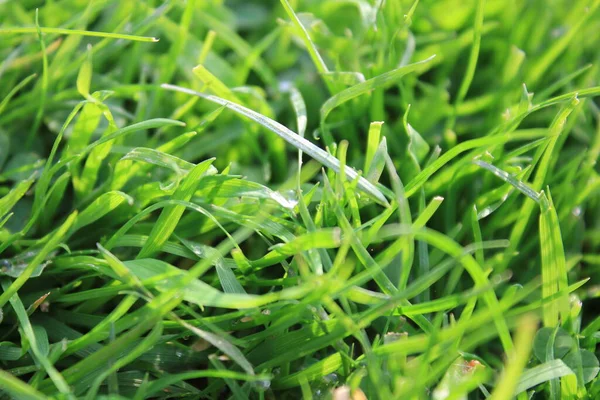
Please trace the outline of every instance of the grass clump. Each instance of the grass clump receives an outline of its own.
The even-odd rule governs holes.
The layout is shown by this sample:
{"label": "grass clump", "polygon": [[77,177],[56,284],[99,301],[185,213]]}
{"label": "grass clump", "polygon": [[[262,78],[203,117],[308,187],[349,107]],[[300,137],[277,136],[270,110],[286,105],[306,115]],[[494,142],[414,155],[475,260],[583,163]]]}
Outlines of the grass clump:
{"label": "grass clump", "polygon": [[597,32],[600,27],[599,1],[348,1],[284,0],[280,2],[203,0],[134,2],[61,0],[40,4],[28,1],[0,3],[0,387],[0,397],[23,399],[215,398],[252,399],[382,399],[409,398],[462,399],[597,398],[600,394],[596,346],[600,336],[600,319],[595,314],[600,246],[600,181],[597,164],[600,142]]}

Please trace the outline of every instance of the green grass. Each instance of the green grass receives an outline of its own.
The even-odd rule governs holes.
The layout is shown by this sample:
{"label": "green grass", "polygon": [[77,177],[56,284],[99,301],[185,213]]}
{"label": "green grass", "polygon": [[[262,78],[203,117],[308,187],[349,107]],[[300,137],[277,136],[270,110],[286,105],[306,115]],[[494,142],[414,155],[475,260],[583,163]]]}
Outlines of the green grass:
{"label": "green grass", "polygon": [[0,1],[0,399],[143,399],[147,398],[274,399],[592,399],[600,397],[598,290],[600,275],[600,148],[599,65],[600,0],[505,1],[501,0],[311,0],[33,1]]}

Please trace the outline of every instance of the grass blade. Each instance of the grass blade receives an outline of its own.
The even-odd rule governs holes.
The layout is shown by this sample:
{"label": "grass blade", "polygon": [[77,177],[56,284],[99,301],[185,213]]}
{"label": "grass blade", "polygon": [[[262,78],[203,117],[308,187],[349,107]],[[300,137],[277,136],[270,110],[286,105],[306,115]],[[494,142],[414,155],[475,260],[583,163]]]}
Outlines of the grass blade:
{"label": "grass blade", "polygon": [[514,393],[518,394],[542,383],[548,381],[572,374],[574,373],[561,359],[556,359],[544,363],[524,371],[520,378]]}
{"label": "grass blade", "polygon": [[568,285],[568,279],[566,267],[564,250],[560,226],[554,205],[551,198],[546,197],[543,191],[540,198],[540,205],[541,213],[539,219],[541,263],[542,267],[542,293],[544,297],[548,297],[560,292],[564,293],[559,299],[546,305],[543,311],[543,322],[545,327],[556,327],[559,323],[559,318],[564,325],[569,319],[570,311],[568,294],[564,292]]}
{"label": "grass blade", "polygon": [[519,379],[527,363],[532,347],[532,340],[535,333],[537,322],[532,316],[525,316],[521,319],[515,340],[515,350],[505,368],[505,370],[494,390],[490,399],[495,400],[507,400],[513,398],[519,383]]}
{"label": "grass blade", "polygon": [[[132,35],[107,32],[99,32],[82,30],[58,28],[46,27],[41,27],[39,28],[42,33],[46,33],[64,35],[73,35],[97,37],[128,40],[132,41],[149,42],[158,42],[159,39],[152,37],[148,37]],[[27,34],[38,33],[35,27],[27,28],[29,27],[4,27],[0,29],[0,35],[21,34]]]}
{"label": "grass blade", "polygon": [[[337,107],[352,99],[377,89],[385,88],[398,82],[401,78],[410,73],[416,71],[435,57],[434,55],[428,58],[418,62],[404,66],[382,74],[350,87],[336,94],[325,102],[321,107],[320,112],[321,115],[320,120],[322,128],[325,131],[325,122],[329,114]],[[326,144],[330,146],[331,142]]]}
{"label": "grass blade", "polygon": [[[149,238],[145,245],[140,251],[137,258],[147,258],[157,253],[163,245],[169,238],[175,229],[185,209],[183,206],[167,206],[161,213],[159,218],[153,228]],[[188,201],[196,190],[200,179],[208,170],[214,159],[209,159],[195,166],[186,176],[173,195],[173,199],[177,200]]]}
{"label": "grass blade", "polygon": [[[201,93],[188,89],[168,84],[161,85],[164,89],[171,90],[197,96],[226,107],[262,125],[298,149],[306,153],[325,166],[339,173],[340,171],[340,164],[339,160],[287,128],[279,123],[245,107],[227,101],[218,97]],[[348,180],[353,180],[358,178],[358,187],[373,198],[379,203],[387,206],[389,203],[380,191],[372,184],[364,178],[359,176],[357,172],[350,167],[346,166],[345,170]]]}
{"label": "grass blade", "polygon": [[4,292],[0,296],[0,308],[2,308],[11,298],[27,281],[38,266],[40,264],[45,260],[49,253],[55,249],[59,244],[73,224],[76,219],[78,212],[73,212],[66,220],[61,227],[60,226],[40,251],[30,262],[17,279],[13,282],[8,287],[4,288]]}

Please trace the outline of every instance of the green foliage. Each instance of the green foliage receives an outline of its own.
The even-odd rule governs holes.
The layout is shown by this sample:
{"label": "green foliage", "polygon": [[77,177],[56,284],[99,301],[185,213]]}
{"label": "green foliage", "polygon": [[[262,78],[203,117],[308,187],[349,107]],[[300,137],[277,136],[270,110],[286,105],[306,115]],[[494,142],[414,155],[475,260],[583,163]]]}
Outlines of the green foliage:
{"label": "green foliage", "polygon": [[317,0],[27,1],[0,2],[0,398],[30,399],[221,398],[250,399],[409,398],[460,399],[599,398],[600,392],[599,362],[600,320],[595,313],[600,261],[600,113],[598,107],[600,0],[503,1],[497,0]]}

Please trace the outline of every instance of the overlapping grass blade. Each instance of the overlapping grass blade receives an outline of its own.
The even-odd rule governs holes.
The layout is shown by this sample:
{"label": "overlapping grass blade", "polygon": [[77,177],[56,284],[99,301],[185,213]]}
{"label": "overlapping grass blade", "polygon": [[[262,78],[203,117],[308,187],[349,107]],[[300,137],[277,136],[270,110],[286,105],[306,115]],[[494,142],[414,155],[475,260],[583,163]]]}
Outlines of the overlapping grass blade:
{"label": "overlapping grass blade", "polygon": [[[136,258],[146,258],[158,252],[162,246],[169,238],[175,229],[186,207],[178,206],[167,206],[163,210],[152,231],[148,240]],[[195,166],[185,177],[173,195],[173,199],[177,200],[188,201],[194,193],[201,177],[208,170],[214,159],[209,159]]]}
{"label": "overlapping grass blade", "polygon": [[[188,89],[168,84],[163,84],[162,87],[166,89],[180,92],[200,97],[215,103],[220,104],[262,125],[298,149],[309,155],[319,162],[337,172],[340,172],[340,165],[339,160],[298,135],[279,123],[245,107],[227,101],[218,97],[201,93]],[[364,178],[359,176],[355,170],[350,167],[346,166],[345,172],[349,180],[353,180],[358,178],[358,186],[369,195],[383,205],[387,205],[388,201],[378,189]]]}

